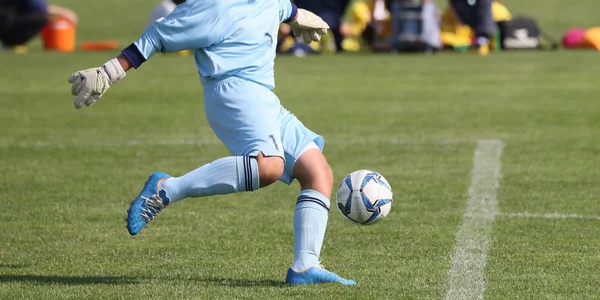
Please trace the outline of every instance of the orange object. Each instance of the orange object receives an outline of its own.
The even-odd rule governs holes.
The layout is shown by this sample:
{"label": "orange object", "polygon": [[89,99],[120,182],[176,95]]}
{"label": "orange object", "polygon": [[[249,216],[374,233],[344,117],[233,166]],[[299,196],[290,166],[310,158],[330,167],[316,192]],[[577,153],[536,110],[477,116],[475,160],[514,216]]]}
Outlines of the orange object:
{"label": "orange object", "polygon": [[42,41],[45,49],[50,51],[69,52],[74,52],[76,45],[76,26],[67,19],[60,17],[52,17],[41,32]]}
{"label": "orange object", "polygon": [[600,50],[600,27],[592,27],[587,30],[584,37],[583,41],[580,45],[584,48],[590,48],[598,50]]}
{"label": "orange object", "polygon": [[83,50],[92,51],[97,51],[112,50],[118,48],[118,42],[114,40],[109,40],[107,41],[84,41],[81,43],[81,47]]}

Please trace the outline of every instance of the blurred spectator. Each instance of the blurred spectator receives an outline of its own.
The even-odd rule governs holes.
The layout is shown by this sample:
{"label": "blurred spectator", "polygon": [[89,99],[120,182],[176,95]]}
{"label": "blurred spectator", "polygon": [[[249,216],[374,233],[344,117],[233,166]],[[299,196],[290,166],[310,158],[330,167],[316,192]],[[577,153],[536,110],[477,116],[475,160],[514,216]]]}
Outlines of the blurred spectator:
{"label": "blurred spectator", "polygon": [[449,0],[451,6],[458,17],[463,23],[471,27],[475,33],[476,39],[476,44],[479,54],[486,55],[490,52],[489,41],[494,34],[495,28],[495,23],[492,16],[492,0]]}
{"label": "blurred spectator", "polygon": [[75,12],[66,8],[49,4],[44,0],[0,0],[0,40],[3,47],[19,53],[27,52],[25,44],[41,31],[51,17],[62,17],[67,19],[74,24],[78,24],[78,18]]}
{"label": "blurred spectator", "polygon": [[[363,41],[373,50],[379,52],[383,51],[422,52],[430,53],[442,48],[440,36],[440,11],[437,5],[433,1],[427,0],[371,0],[369,9],[373,12],[371,20],[367,25],[362,34]],[[392,43],[394,32],[398,33],[397,41],[394,41],[395,45]]]}
{"label": "blurred spectator", "polygon": [[[457,51],[464,51],[470,48],[476,36],[470,26],[463,23],[458,17],[450,5],[444,12],[442,16],[441,35],[442,40],[445,47],[453,49]],[[495,23],[509,21],[513,18],[511,12],[502,4],[498,1],[494,0],[492,3],[492,18]],[[496,33],[496,38],[491,39],[490,46],[497,51],[501,46],[499,40],[498,33]]]}
{"label": "blurred spectator", "polygon": [[360,50],[360,39],[362,35],[372,18],[372,8],[367,1],[354,1],[348,9],[347,18],[343,20],[340,26],[340,33],[344,38],[341,44],[344,51],[356,51]]}

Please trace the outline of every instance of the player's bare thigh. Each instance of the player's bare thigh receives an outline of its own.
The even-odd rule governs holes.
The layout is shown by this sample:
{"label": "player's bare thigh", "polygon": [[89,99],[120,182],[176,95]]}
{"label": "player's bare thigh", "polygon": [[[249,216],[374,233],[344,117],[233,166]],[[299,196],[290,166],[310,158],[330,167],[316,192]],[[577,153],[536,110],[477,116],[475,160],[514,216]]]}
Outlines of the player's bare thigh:
{"label": "player's bare thigh", "polygon": [[260,187],[262,188],[267,186],[279,180],[282,175],[284,171],[284,159],[279,156],[266,156],[260,151],[256,157],[258,166],[259,178]]}

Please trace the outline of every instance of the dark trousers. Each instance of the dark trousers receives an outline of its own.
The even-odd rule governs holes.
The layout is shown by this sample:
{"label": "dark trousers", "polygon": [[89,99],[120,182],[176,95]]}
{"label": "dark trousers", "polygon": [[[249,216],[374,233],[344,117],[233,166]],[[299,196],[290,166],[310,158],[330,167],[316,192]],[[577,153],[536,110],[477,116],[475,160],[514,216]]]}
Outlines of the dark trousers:
{"label": "dark trousers", "polygon": [[[494,35],[495,25],[492,14],[492,0],[450,0],[450,3],[457,15],[463,23],[471,27],[477,37],[484,37],[489,38]],[[473,6],[468,2],[474,2]]]}
{"label": "dark trousers", "polygon": [[10,46],[23,45],[39,33],[48,21],[47,13],[41,11],[25,12],[19,11],[13,7],[9,6],[0,6],[0,42],[6,46]]}
{"label": "dark trousers", "polygon": [[310,11],[316,14],[320,17],[330,26],[331,30],[334,35],[337,51],[341,51],[343,50],[341,46],[343,38],[340,32],[341,21],[350,1],[351,0],[297,0],[293,2],[299,7]]}

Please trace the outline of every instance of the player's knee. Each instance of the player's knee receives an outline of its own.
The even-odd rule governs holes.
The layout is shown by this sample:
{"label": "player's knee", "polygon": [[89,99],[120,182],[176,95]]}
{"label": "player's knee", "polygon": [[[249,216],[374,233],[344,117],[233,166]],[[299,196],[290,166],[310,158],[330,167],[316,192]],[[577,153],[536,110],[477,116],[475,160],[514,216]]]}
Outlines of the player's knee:
{"label": "player's knee", "polygon": [[315,149],[316,150],[309,150],[299,158],[294,167],[293,175],[299,182],[303,190],[304,189],[311,189],[319,192],[329,198],[330,197],[334,178],[332,169],[323,155],[320,151]]}
{"label": "player's knee", "polygon": [[333,185],[333,171],[331,167],[328,163],[325,163],[317,169],[318,171],[314,173],[309,176],[309,180],[312,181],[321,182],[325,185],[329,187]]}
{"label": "player's knee", "polygon": [[264,187],[269,185],[275,182],[280,179],[284,171],[284,162],[283,158],[279,157],[266,157],[261,154],[256,158],[258,163],[259,175],[260,187]]}
{"label": "player's knee", "polygon": [[324,187],[328,189],[329,190],[331,190],[334,183],[334,178],[333,171],[330,165],[327,162],[322,168],[322,172],[323,173],[318,176],[319,180],[323,182]]}
{"label": "player's knee", "polygon": [[328,198],[330,198],[333,185],[333,172],[329,164],[325,163],[317,168],[313,169],[306,173],[306,175],[298,179],[301,185],[302,189],[309,189],[314,190],[319,192]]}

